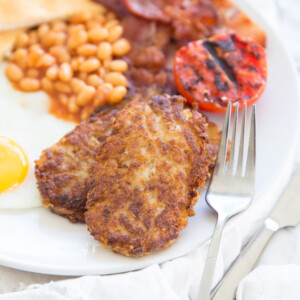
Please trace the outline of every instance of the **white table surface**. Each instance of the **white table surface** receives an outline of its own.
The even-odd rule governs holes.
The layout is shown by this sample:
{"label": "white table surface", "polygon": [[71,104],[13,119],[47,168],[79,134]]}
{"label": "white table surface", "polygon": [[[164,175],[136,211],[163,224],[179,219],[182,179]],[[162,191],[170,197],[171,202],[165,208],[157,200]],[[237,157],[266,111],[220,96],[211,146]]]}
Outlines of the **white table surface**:
{"label": "white table surface", "polygon": [[[299,33],[296,33],[296,27],[300,28],[300,1],[296,0],[252,0],[251,2],[258,5],[265,13],[267,19],[276,27],[286,40],[292,53],[297,65],[299,73],[299,81],[300,79],[300,38]],[[300,225],[295,228],[284,229],[276,233],[267,247],[258,264],[266,264],[270,265],[287,264],[291,263],[300,265]],[[36,283],[42,283],[68,278],[67,277],[44,275],[16,270],[0,266],[0,294],[14,291],[21,290],[29,284]],[[300,133],[299,131],[298,143],[295,155],[295,167],[300,164]],[[295,34],[291,34],[294,29]]]}

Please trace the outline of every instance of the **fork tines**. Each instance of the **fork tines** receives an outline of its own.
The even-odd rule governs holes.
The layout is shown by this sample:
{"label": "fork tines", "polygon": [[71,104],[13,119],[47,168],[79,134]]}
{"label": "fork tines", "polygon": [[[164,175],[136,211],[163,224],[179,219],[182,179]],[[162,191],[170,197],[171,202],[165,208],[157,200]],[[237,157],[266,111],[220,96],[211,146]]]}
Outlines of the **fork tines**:
{"label": "fork tines", "polygon": [[[239,103],[233,103],[229,102],[226,113],[223,128],[218,155],[215,167],[215,173],[223,173],[229,175],[233,175],[249,177],[254,177],[255,170],[256,148],[256,120],[255,105],[252,106],[248,147],[247,153],[245,153],[246,137],[246,125],[247,105],[244,103],[242,115],[239,147],[236,150],[236,144],[238,140],[238,131]],[[230,140],[229,136],[230,128],[232,107],[234,104],[235,110],[233,121],[233,126],[230,149],[229,158],[228,157],[228,151]],[[244,158],[247,154],[246,164],[244,167]]]}

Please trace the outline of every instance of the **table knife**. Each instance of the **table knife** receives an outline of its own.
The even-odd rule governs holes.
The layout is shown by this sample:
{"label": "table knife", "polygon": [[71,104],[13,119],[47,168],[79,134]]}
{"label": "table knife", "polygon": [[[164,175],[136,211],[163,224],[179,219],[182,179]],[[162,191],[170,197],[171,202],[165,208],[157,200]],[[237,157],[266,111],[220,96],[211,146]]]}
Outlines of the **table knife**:
{"label": "table knife", "polygon": [[265,221],[263,225],[253,237],[242,251],[240,255],[227,272],[221,281],[211,293],[211,299],[216,300],[231,300],[235,298],[236,289],[239,283],[252,269],[256,264],[262,253],[265,247],[275,232],[282,228],[290,226],[296,226],[300,221],[300,167],[294,174],[292,178],[281,197],[275,205],[271,213]]}

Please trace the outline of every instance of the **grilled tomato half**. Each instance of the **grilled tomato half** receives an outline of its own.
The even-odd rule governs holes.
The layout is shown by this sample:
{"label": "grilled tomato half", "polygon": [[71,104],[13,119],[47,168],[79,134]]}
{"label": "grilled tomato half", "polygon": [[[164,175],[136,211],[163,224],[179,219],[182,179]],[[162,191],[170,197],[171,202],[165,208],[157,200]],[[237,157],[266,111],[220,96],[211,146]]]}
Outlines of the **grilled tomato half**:
{"label": "grilled tomato half", "polygon": [[[229,32],[205,39],[191,42],[178,50],[175,57],[174,68],[175,83],[179,92],[187,99],[190,104],[197,104],[200,109],[208,112],[219,113],[225,113],[227,105],[230,100],[233,103],[238,102],[241,104],[245,103],[249,106],[258,100],[265,88],[267,76],[267,66],[265,49],[252,40],[241,36],[234,32]],[[240,109],[244,106],[240,104]]]}

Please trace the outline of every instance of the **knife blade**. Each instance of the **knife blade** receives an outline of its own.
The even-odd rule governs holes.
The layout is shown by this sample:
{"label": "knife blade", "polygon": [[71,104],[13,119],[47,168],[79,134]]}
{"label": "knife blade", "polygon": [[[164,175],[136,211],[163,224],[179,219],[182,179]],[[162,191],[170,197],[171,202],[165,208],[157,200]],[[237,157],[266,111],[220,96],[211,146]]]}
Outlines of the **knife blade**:
{"label": "knife blade", "polygon": [[290,181],[282,195],[274,207],[272,211],[260,229],[252,238],[245,248],[242,251],[238,258],[226,273],[221,281],[211,293],[211,299],[216,300],[230,300],[234,299],[236,289],[241,279],[249,273],[256,264],[262,253],[265,247],[275,232],[282,228],[290,226],[296,226],[300,221],[300,167],[293,175]]}

